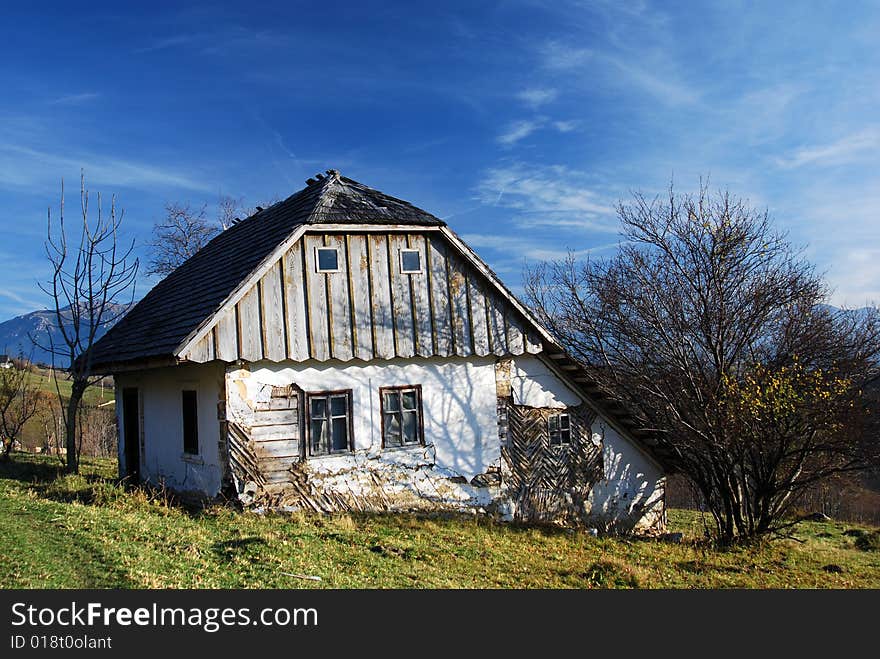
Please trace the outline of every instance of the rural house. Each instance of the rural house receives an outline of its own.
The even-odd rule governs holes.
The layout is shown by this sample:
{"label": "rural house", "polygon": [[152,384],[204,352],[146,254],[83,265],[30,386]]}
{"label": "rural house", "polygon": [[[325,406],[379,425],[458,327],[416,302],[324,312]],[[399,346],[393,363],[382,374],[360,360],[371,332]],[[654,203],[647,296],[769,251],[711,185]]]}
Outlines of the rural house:
{"label": "rural house", "polygon": [[482,510],[512,519],[576,523],[614,532],[661,530],[665,522],[665,475],[648,437],[638,434],[620,410],[610,411],[586,375],[478,256],[443,221],[422,210],[331,171],[308,180],[306,188],[223,231],[156,286],[93,347],[96,369],[115,376],[121,475],[211,497],[226,492],[248,503],[325,511],[429,509]]}

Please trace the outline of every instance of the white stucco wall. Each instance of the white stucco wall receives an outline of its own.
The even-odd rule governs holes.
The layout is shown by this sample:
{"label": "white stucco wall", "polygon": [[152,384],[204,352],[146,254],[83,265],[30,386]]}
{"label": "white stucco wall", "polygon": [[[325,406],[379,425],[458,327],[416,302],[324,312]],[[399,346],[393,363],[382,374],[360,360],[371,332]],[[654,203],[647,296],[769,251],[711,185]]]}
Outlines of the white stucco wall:
{"label": "white stucco wall", "polygon": [[[339,363],[321,362],[283,363],[261,362],[249,365],[249,369],[229,371],[227,413],[230,419],[247,426],[251,411],[247,401],[257,400],[265,388],[295,383],[306,392],[352,389],[353,436],[355,452],[375,457],[383,455],[385,459],[405,461],[426,450],[419,447],[382,450],[379,388],[384,386],[421,385],[425,443],[429,453],[427,459],[468,479],[500,463],[500,443],[498,439],[494,358],[400,359],[377,363]],[[346,456],[310,458],[315,470],[341,468],[349,462]]]}
{"label": "white stucco wall", "polygon": [[538,408],[562,408],[579,405],[582,401],[581,397],[558,377],[540,358],[532,355],[523,355],[514,357],[510,374],[511,390],[514,404]]}
{"label": "white stucco wall", "polygon": [[639,447],[623,437],[599,416],[592,425],[594,439],[601,441],[603,452],[604,471],[602,479],[594,485],[591,495],[591,514],[598,524],[606,526],[610,530],[627,531],[631,529],[642,531],[657,527],[664,523],[665,503],[665,475],[661,467]]}
{"label": "white stucco wall", "polygon": [[[220,492],[222,472],[219,456],[220,430],[217,405],[223,384],[224,370],[221,365],[185,365],[118,374],[116,378],[117,401],[116,406],[119,417],[120,436],[124,433],[122,391],[125,387],[138,387],[142,412],[144,444],[141,453],[141,479],[154,484],[164,483],[174,490],[199,492],[212,496]],[[197,390],[199,456],[184,455],[183,447],[182,390]],[[126,438],[121,436],[119,455],[123,471],[125,455],[122,445]]]}

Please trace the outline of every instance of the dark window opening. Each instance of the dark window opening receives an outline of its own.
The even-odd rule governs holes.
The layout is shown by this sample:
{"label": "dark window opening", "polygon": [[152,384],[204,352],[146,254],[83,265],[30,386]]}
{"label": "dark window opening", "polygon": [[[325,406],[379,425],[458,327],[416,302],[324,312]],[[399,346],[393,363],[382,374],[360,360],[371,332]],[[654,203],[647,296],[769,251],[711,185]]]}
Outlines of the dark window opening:
{"label": "dark window opening", "polygon": [[316,252],[317,272],[335,272],[339,271],[339,258],[338,249],[334,247],[317,247]]}
{"label": "dark window opening", "polygon": [[417,385],[410,385],[402,387],[380,388],[381,404],[381,412],[383,428],[383,447],[388,448],[423,444],[423,427],[421,393],[421,387]]}
{"label": "dark window opening", "polygon": [[549,417],[548,422],[550,445],[552,446],[567,445],[571,443],[571,435],[570,418],[568,414],[554,414]]}
{"label": "dark window opening", "polygon": [[183,437],[183,449],[185,453],[193,455],[199,455],[198,428],[197,399],[197,392],[194,390],[183,390],[182,395]]}
{"label": "dark window opening", "polygon": [[309,430],[309,441],[310,455],[315,456],[343,453],[351,451],[351,437],[350,392],[319,392],[308,394]]}
{"label": "dark window opening", "polygon": [[421,262],[421,256],[419,250],[411,249],[403,249],[400,251],[401,265],[401,273],[405,274],[414,273],[419,273],[422,271]]}

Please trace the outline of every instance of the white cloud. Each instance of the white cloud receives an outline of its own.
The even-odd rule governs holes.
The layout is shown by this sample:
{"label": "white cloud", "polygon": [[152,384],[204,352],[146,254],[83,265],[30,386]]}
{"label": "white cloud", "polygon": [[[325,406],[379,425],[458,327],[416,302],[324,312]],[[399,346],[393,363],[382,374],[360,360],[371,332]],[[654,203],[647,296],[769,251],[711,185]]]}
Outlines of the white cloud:
{"label": "white cloud", "polygon": [[556,130],[562,133],[566,133],[574,131],[580,124],[580,121],[571,120],[566,121],[554,121],[553,126]]}
{"label": "white cloud", "polygon": [[618,230],[617,221],[613,219],[614,209],[600,194],[588,187],[588,178],[586,174],[563,166],[539,166],[529,167],[520,163],[505,167],[493,168],[486,172],[477,189],[478,198],[485,204],[507,207],[518,211],[517,224],[523,227],[550,226],[598,230],[605,232],[614,232]]}
{"label": "white cloud", "polygon": [[542,64],[547,68],[570,76],[582,70],[583,79],[594,86],[598,78],[608,85],[624,85],[651,96],[667,105],[675,106],[695,104],[699,100],[700,94],[678,79],[674,67],[655,53],[642,52],[618,53],[572,47],[558,42],[550,42],[541,49]]}
{"label": "white cloud", "polygon": [[551,88],[531,88],[522,91],[516,95],[518,98],[531,108],[536,109],[546,104],[554,101],[558,96],[558,90]]}
{"label": "white cloud", "polygon": [[565,259],[570,253],[577,258],[581,258],[591,253],[617,247],[619,243],[611,243],[578,250],[570,250],[557,244],[551,247],[537,245],[534,239],[512,236],[505,236],[494,234],[465,234],[461,237],[467,244],[475,248],[486,248],[505,253],[506,258],[501,263],[508,263],[514,258],[540,261]]}
{"label": "white cloud", "polygon": [[503,133],[496,138],[497,142],[505,146],[511,146],[530,135],[540,128],[545,123],[541,120],[519,120],[509,124]]}
{"label": "white cloud", "polygon": [[876,155],[876,151],[880,145],[880,130],[874,126],[827,144],[807,146],[798,149],[787,156],[777,159],[777,164],[784,168],[794,168],[812,164],[830,166],[850,163],[866,155]]}
{"label": "white cloud", "polygon": [[102,96],[98,93],[90,92],[85,93],[71,94],[62,96],[50,101],[49,105],[64,105],[68,106],[79,105],[89,102]]}
{"label": "white cloud", "polygon": [[59,155],[13,144],[0,144],[0,185],[19,187],[43,186],[57,183],[61,176],[78,177],[80,170],[84,170],[87,181],[92,184],[137,188],[156,186],[169,187],[204,192],[213,192],[215,187],[179,171],[143,162],[85,153],[72,156]]}

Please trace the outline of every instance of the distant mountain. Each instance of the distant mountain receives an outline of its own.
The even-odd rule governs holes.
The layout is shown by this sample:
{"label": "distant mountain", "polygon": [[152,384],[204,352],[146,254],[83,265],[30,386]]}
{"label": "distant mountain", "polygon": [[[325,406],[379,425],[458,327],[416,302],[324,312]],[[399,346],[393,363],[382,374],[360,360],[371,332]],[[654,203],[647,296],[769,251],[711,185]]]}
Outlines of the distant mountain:
{"label": "distant mountain", "polygon": [[[54,344],[58,346],[63,345],[60,331],[56,325],[55,312],[47,309],[31,312],[0,323],[0,353],[4,353],[12,357],[22,354],[36,363],[52,364],[52,357],[49,352],[33,344],[30,337],[34,336],[41,345],[49,345],[48,335],[51,334]],[[107,311],[109,316],[116,316],[118,312],[127,310],[127,305],[115,305]],[[109,322],[98,329],[97,338],[101,337],[113,324]]]}

